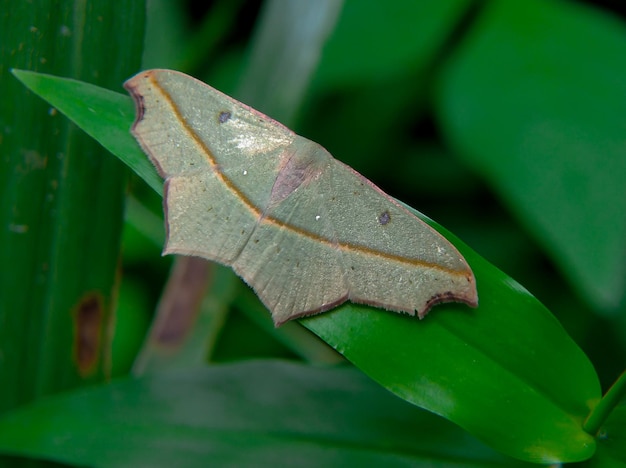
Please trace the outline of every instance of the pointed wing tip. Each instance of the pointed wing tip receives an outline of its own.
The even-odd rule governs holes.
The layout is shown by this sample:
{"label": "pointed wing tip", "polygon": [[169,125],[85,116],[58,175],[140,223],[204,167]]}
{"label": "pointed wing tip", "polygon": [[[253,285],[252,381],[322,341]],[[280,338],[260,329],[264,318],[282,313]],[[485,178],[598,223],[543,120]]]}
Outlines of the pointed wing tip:
{"label": "pointed wing tip", "polygon": [[147,79],[151,79],[155,73],[160,70],[151,69],[153,70],[146,70],[139,72],[130,78],[125,81],[123,86],[127,90],[132,93],[132,90],[137,88],[140,84],[140,82]]}
{"label": "pointed wing tip", "polygon": [[[155,154],[148,144],[145,143],[141,130],[139,126],[151,117],[146,117],[146,104],[144,96],[152,92],[151,87],[148,83],[156,80],[155,75],[163,70],[154,69],[141,72],[135,75],[124,82],[123,86],[129,93],[135,104],[135,119],[130,129],[131,134],[133,135],[141,147],[144,153],[147,155],[161,177],[166,180],[167,185],[167,175]],[[166,186],[164,186],[164,192],[166,192]]]}
{"label": "pointed wing tip", "polygon": [[149,88],[146,90],[146,83],[155,81],[157,74],[165,72],[171,72],[168,70],[153,69],[142,71],[138,73],[124,82],[123,86],[129,93],[135,103],[136,111],[136,118],[130,131],[136,136],[135,133],[136,126],[144,119],[145,110],[144,95]]}

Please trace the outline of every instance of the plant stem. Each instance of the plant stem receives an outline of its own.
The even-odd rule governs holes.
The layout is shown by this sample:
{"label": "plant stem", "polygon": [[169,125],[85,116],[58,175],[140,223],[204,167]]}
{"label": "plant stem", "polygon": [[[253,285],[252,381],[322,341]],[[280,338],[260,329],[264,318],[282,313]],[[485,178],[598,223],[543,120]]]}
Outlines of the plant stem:
{"label": "plant stem", "polygon": [[590,434],[595,435],[615,407],[626,393],[626,371],[624,371],[613,385],[609,389],[604,396],[591,412],[583,425],[583,429]]}

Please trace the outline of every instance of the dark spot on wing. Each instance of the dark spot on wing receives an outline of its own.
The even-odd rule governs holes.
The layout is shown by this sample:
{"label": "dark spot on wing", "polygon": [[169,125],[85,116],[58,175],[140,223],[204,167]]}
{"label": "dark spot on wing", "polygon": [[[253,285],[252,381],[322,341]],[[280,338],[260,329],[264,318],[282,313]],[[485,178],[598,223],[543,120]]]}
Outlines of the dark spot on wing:
{"label": "dark spot on wing", "polygon": [[226,111],[223,111],[219,113],[218,119],[220,124],[222,124],[230,120],[231,116],[232,116],[230,112]]}
{"label": "dark spot on wing", "polygon": [[387,210],[385,211],[379,215],[378,220],[381,225],[386,225],[390,222],[391,218],[389,213]]}

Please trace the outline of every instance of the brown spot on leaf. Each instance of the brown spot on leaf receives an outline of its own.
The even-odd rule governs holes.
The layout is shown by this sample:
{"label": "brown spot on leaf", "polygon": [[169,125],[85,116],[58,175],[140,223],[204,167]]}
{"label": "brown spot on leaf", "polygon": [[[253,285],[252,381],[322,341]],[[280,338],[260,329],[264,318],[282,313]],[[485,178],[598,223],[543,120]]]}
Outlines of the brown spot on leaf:
{"label": "brown spot on leaf", "polygon": [[100,358],[100,351],[104,312],[103,307],[103,298],[98,292],[91,292],[83,296],[73,311],[74,327],[74,358],[80,375],[84,377],[92,373],[96,368]]}
{"label": "brown spot on leaf", "polygon": [[180,257],[176,262],[171,273],[170,278],[158,308],[156,321],[151,332],[150,340],[159,347],[173,350],[179,348],[189,334],[195,322],[208,283],[207,279],[210,275],[211,270],[208,262],[204,259],[191,257]]}

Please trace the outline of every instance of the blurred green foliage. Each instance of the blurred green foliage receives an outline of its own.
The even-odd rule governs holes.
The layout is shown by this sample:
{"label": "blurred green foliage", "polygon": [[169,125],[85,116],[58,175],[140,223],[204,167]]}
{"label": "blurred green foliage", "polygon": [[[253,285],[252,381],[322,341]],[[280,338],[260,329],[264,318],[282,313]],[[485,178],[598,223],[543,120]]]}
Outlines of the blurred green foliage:
{"label": "blurred green foliage", "polygon": [[[114,5],[105,1],[82,2],[37,0],[30,2],[0,1],[0,155],[0,217],[3,226],[0,235],[0,412],[51,393],[105,380],[110,374],[110,344],[118,293],[118,269],[127,175],[126,168],[83,132],[19,83],[11,73],[13,67],[83,79],[118,90],[123,79],[140,65],[145,15],[142,1],[124,0]],[[107,53],[95,53],[106,41]],[[127,13],[119,16],[119,8]]]}

